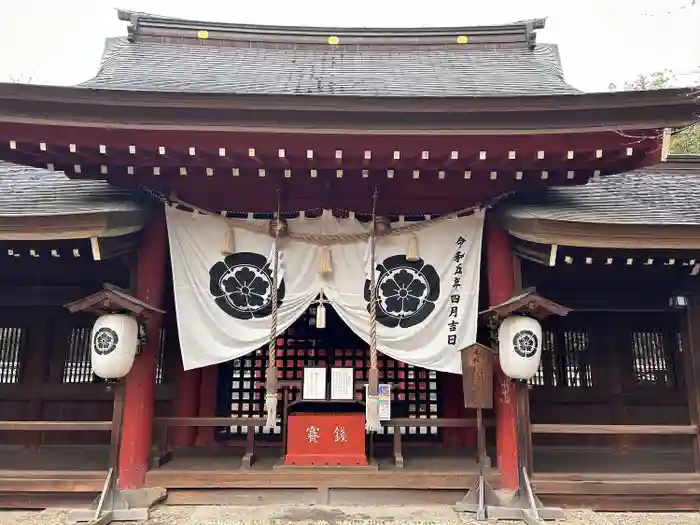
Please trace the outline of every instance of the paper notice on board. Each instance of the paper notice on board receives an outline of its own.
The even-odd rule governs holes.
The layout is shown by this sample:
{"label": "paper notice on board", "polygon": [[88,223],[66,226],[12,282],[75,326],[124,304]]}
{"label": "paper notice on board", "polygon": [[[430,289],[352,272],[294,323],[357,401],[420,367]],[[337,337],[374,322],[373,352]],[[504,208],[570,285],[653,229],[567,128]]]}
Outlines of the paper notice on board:
{"label": "paper notice on board", "polygon": [[380,421],[386,421],[391,419],[391,384],[379,384],[378,396],[379,398],[379,415]]}
{"label": "paper notice on board", "polygon": [[333,367],[331,370],[331,391],[330,398],[333,400],[352,400],[355,398],[354,377],[354,369],[350,367]]}
{"label": "paper notice on board", "polygon": [[304,400],[326,400],[326,387],[327,383],[326,376],[326,367],[305,367],[303,371],[303,390],[302,395]]}

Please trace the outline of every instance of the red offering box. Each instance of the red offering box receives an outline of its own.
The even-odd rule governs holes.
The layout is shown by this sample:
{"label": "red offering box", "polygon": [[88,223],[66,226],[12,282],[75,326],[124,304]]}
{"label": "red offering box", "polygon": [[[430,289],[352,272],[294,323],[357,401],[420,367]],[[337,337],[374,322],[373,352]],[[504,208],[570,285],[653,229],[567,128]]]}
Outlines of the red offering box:
{"label": "red offering box", "polygon": [[288,434],[287,451],[284,464],[295,466],[367,466],[365,447],[365,413],[343,413],[339,414],[325,413],[300,413],[288,415]]}

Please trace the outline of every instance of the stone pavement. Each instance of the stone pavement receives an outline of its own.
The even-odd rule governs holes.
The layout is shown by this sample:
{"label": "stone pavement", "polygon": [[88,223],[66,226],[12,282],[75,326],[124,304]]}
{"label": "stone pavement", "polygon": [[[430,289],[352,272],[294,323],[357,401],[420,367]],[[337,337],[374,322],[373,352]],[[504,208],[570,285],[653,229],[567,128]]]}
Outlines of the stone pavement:
{"label": "stone pavement", "polygon": [[[250,507],[203,506],[195,507],[160,507],[154,510],[150,521],[138,525],[312,525],[483,525],[497,523],[507,525],[519,522],[478,522],[468,515],[456,515],[450,506],[361,506],[351,507],[304,505],[294,506],[271,505]],[[572,511],[566,520],[555,522],[559,525],[700,525],[700,513],[595,513],[588,511]],[[48,510],[41,512],[0,512],[0,525],[64,525],[66,511]]]}

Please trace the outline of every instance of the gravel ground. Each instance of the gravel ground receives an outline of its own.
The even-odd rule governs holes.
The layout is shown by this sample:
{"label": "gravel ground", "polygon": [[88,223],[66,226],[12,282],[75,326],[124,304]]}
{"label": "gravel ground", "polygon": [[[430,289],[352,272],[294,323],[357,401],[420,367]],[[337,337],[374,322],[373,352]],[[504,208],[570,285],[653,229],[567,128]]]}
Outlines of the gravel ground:
{"label": "gravel ground", "polygon": [[[468,515],[457,516],[449,506],[391,507],[377,507],[281,506],[277,505],[254,507],[161,507],[154,510],[148,522],[139,522],[139,525],[281,525],[289,524],[298,525],[312,524],[345,525],[480,525],[495,523],[506,525],[519,522],[494,521],[478,522]],[[572,511],[566,520],[555,522],[562,525],[700,525],[700,513],[595,513],[588,511]],[[65,525],[66,511],[48,510],[41,512],[0,512],[0,525]]]}

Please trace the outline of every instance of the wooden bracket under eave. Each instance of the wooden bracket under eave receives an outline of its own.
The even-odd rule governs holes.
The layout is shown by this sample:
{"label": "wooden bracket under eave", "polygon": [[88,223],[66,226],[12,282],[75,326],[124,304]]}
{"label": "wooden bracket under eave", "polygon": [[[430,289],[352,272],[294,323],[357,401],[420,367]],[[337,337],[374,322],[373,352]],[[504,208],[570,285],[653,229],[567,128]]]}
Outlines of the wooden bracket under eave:
{"label": "wooden bracket under eave", "polygon": [[481,321],[490,326],[496,325],[505,318],[512,315],[526,315],[532,317],[541,321],[550,315],[565,316],[572,310],[543,297],[536,292],[534,288],[530,288],[500,304],[492,307],[484,311],[480,312],[479,317]]}
{"label": "wooden bracket under eave", "polygon": [[146,314],[164,314],[164,311],[153,307],[137,299],[131,295],[124,289],[108,283],[103,283],[103,290],[91,295],[63,305],[72,313],[84,311],[102,315],[127,312],[137,316],[142,316]]}

